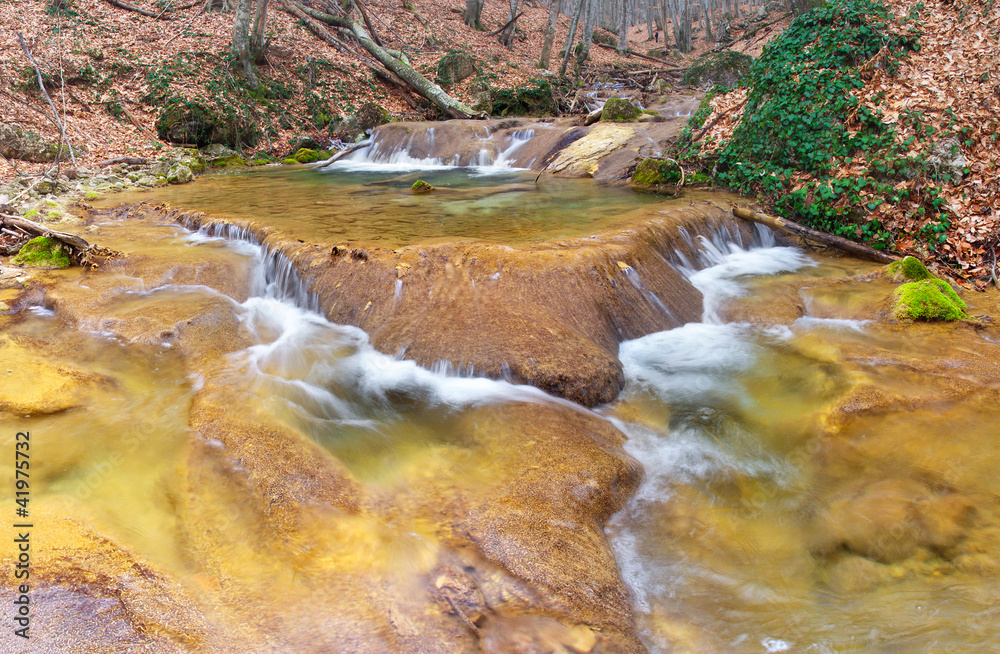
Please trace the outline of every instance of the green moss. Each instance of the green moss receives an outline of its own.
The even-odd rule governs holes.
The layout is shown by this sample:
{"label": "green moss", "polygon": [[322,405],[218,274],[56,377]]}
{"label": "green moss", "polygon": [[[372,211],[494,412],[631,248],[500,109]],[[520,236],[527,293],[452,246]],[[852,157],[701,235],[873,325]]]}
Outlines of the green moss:
{"label": "green moss", "polygon": [[300,148],[291,158],[295,160],[296,162],[304,164],[311,163],[321,160],[323,158],[320,152],[313,149],[305,148]]}
{"label": "green moss", "polygon": [[213,168],[220,168],[244,166],[247,165],[245,160],[239,156],[234,154],[225,157],[221,157],[214,159],[209,162]]}
{"label": "green moss", "polygon": [[893,282],[916,281],[921,281],[934,277],[919,260],[912,256],[908,256],[900,260],[896,261],[887,265],[885,269],[886,278]]}
{"label": "green moss", "polygon": [[632,186],[643,188],[654,188],[660,186],[680,183],[680,170],[676,164],[670,161],[649,158],[642,161],[636,168],[631,179]]}
{"label": "green moss", "polygon": [[100,199],[101,195],[95,192],[87,192],[83,198],[88,201],[92,201]]}
{"label": "green moss", "polygon": [[26,212],[23,216],[25,218],[29,219],[33,218],[38,215],[39,215],[40,211],[40,210],[36,208],[37,209],[32,209]]}
{"label": "green moss", "polygon": [[496,116],[533,116],[548,115],[556,112],[556,105],[551,84],[547,80],[532,78],[517,87],[495,89],[488,86],[490,80],[484,78],[481,83],[486,85],[489,90],[489,99],[492,106],[492,114]]}
{"label": "green moss", "polygon": [[37,268],[68,268],[71,264],[67,253],[61,242],[53,238],[41,236],[33,239],[24,244],[18,254],[12,261],[15,265]]}
{"label": "green moss", "polygon": [[921,320],[928,321],[939,320],[952,321],[966,318],[966,305],[946,281],[934,278],[906,283],[898,287],[894,293],[896,302],[892,315],[896,320]]}
{"label": "green moss", "polygon": [[416,194],[422,194],[429,193],[435,190],[435,187],[421,180],[418,180],[412,185],[411,190]]}
{"label": "green moss", "polygon": [[284,165],[294,165],[299,163],[296,159],[292,158],[287,158],[282,161],[283,166]]}
{"label": "green moss", "polygon": [[630,121],[634,120],[641,115],[642,111],[638,106],[633,103],[623,99],[617,98],[610,98],[604,105],[601,118],[602,121]]}

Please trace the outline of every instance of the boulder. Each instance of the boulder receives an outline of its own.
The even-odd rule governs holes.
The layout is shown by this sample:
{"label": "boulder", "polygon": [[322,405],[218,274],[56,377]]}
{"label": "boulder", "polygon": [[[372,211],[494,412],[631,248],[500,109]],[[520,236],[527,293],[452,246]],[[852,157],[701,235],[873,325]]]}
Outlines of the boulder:
{"label": "boulder", "polygon": [[370,130],[378,126],[389,122],[390,118],[389,114],[384,108],[377,104],[373,103],[366,103],[359,108],[355,115],[355,119],[359,128],[365,131]]}
{"label": "boulder", "polygon": [[933,278],[917,282],[908,282],[898,287],[894,293],[895,305],[891,315],[897,320],[918,320],[931,321],[938,320],[951,321],[965,319],[967,308],[965,303],[945,280]]}
{"label": "boulder", "polygon": [[188,166],[181,164],[176,164],[170,168],[167,174],[167,181],[171,184],[183,184],[193,181],[194,175],[192,171]]}
{"label": "boulder", "polygon": [[68,268],[71,264],[66,247],[58,240],[50,237],[40,236],[30,240],[23,245],[19,253],[11,262],[16,265],[34,268],[53,269]]}
{"label": "boulder", "polygon": [[17,159],[35,163],[47,163],[55,160],[58,153],[60,160],[69,160],[69,150],[65,146],[61,146],[56,142],[47,141],[35,133],[9,124],[0,123],[0,154],[9,159]]}
{"label": "boulder", "polygon": [[642,110],[635,104],[627,100],[619,98],[610,98],[605,102],[602,113],[601,121],[632,121],[638,118],[642,114]]}
{"label": "boulder", "polygon": [[170,143],[193,144],[199,147],[217,143],[237,148],[256,145],[261,133],[260,128],[249,120],[239,118],[238,111],[234,109],[231,115],[224,115],[196,102],[173,102],[164,107],[156,123],[157,132],[160,139]]}
{"label": "boulder", "polygon": [[437,83],[447,86],[464,80],[476,73],[475,59],[467,52],[459,50],[452,50],[439,61],[437,69]]}

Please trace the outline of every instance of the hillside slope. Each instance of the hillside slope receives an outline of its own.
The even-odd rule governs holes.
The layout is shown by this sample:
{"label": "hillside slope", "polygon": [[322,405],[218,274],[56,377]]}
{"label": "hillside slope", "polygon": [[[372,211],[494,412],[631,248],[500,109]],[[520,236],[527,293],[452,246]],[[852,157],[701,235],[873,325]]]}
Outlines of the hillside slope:
{"label": "hillside slope", "polygon": [[997,259],[1000,248],[1000,156],[996,147],[1000,126],[1000,7],[994,2],[935,0],[916,4],[899,0],[830,0],[827,6],[793,25],[755,65],[742,87],[713,98],[711,109],[698,116],[692,138],[697,159],[723,182],[757,196],[776,213],[902,254],[913,254],[933,262],[940,270],[983,287],[997,280]]}

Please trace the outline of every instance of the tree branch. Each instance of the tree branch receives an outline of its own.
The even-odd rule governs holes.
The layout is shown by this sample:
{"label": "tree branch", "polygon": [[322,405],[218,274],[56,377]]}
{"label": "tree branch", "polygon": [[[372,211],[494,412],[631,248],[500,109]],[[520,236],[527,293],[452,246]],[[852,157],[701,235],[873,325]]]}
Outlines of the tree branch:
{"label": "tree branch", "polygon": [[[74,167],[77,164],[72,146],[66,137],[65,128],[60,118],[53,102],[49,94],[45,88],[42,76],[38,66],[27,47],[23,37],[19,31],[17,35],[21,46],[25,54],[33,66],[35,70],[39,86],[47,101],[52,111],[61,134],[61,142],[67,144]],[[57,160],[58,158],[58,148],[57,150]]]}

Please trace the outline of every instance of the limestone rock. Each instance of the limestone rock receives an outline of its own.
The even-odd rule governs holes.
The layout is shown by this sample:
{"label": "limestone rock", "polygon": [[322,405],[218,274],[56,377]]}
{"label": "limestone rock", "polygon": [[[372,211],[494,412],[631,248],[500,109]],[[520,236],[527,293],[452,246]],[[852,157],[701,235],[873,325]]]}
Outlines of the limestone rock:
{"label": "limestone rock", "polygon": [[183,184],[188,183],[194,180],[194,173],[189,167],[183,164],[176,164],[168,170],[167,181],[171,184]]}
{"label": "limestone rock", "polygon": [[355,119],[359,128],[362,130],[367,131],[385,123],[389,122],[390,117],[388,112],[384,108],[377,104],[373,103],[367,103],[360,106],[355,115]]}
{"label": "limestone rock", "polygon": [[450,85],[462,81],[476,73],[475,61],[470,53],[460,50],[453,50],[440,59],[437,69],[437,82],[442,85]]}

